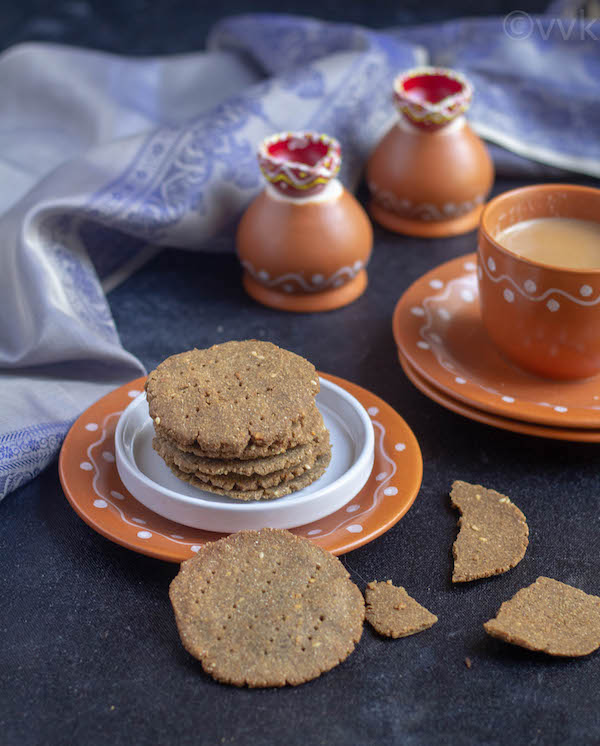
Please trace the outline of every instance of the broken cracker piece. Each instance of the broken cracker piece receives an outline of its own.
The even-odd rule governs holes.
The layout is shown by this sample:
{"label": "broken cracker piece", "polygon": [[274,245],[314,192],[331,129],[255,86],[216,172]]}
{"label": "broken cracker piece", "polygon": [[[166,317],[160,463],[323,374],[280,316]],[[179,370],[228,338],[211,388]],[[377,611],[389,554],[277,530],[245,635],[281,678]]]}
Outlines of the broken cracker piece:
{"label": "broken cracker piece", "polygon": [[512,644],[551,655],[565,657],[586,656],[600,647],[600,597],[591,595],[564,583],[542,576],[531,585],[520,590],[510,600],[503,603],[495,619],[490,620],[483,625],[488,634]]}
{"label": "broken cracker piece", "polygon": [[395,638],[406,637],[429,628],[438,621],[438,618],[410,597],[404,588],[394,586],[391,581],[383,582],[374,581],[368,584],[365,596],[367,605],[366,614],[366,619],[380,635]]}
{"label": "broken cracker piece", "polygon": [[450,495],[453,507],[458,508],[461,514],[458,523],[460,530],[453,547],[454,565],[452,582],[466,582],[503,573],[516,566],[522,559],[527,548],[529,531],[524,514],[513,504],[509,498],[493,490],[461,481],[454,481]]}

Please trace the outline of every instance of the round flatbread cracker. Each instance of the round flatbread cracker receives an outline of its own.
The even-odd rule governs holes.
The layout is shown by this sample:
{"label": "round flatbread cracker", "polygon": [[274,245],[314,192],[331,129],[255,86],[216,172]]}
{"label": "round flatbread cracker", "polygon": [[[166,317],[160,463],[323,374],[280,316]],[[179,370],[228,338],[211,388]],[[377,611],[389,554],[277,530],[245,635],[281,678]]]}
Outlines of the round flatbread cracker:
{"label": "round flatbread cracker", "polygon": [[319,390],[319,381],[314,366],[302,357],[267,342],[250,340],[238,342],[229,342],[203,350],[193,350],[169,357],[150,373],[145,385],[150,413],[157,434],[182,445],[198,447],[205,454],[228,458],[239,458],[250,453],[253,458],[268,454],[255,449],[272,449],[273,454],[312,440],[313,434],[304,422],[316,411],[315,396]]}
{"label": "round flatbread cracker", "polygon": [[162,456],[170,456],[175,464],[183,471],[190,473],[202,472],[207,475],[224,475],[234,473],[246,476],[259,475],[263,476],[304,463],[314,455],[318,455],[326,450],[329,445],[329,432],[323,427],[309,443],[291,449],[281,454],[267,457],[246,460],[232,459],[222,459],[202,457],[190,452],[182,450],[176,443],[157,436],[153,441],[153,448]]}
{"label": "round flatbread cracker", "polygon": [[[247,446],[242,453],[234,457],[225,455],[216,451],[206,451],[193,444],[187,444],[175,443],[182,452],[187,452],[205,459],[229,461],[233,460],[255,462],[260,459],[265,459],[282,455],[290,452],[299,446],[308,444],[314,440],[325,428],[321,413],[315,405],[312,410],[301,422],[293,426],[290,441],[292,445],[277,442],[268,446],[252,443]],[[159,436],[164,436],[155,422],[155,430]]]}
{"label": "round flatbread cracker", "polygon": [[308,681],[339,664],[350,654],[361,637],[364,617],[364,603],[362,595],[339,560],[310,541],[283,530],[265,528],[259,531],[243,531],[203,546],[195,557],[183,563],[179,573],[171,584],[170,595],[181,640],[187,651],[201,661],[204,670],[219,681],[239,686],[260,687],[295,685]]}

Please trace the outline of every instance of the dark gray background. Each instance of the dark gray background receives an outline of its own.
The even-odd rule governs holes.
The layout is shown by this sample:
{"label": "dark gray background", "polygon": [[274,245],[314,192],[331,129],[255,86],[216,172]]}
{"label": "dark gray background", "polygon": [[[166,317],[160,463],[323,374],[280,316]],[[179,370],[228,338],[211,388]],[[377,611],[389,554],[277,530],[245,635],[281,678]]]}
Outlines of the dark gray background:
{"label": "dark gray background", "polygon": [[[243,294],[235,256],[165,251],[108,297],[124,344],[150,368],[172,353],[235,338],[265,338],[305,355],[320,369],[357,382],[385,399],[405,417],[421,443],[425,467],[422,491],[407,516],[384,536],[342,558],[361,590],[372,579],[392,578],[439,616],[440,622],[428,632],[399,641],[383,640],[366,627],[358,648],[339,668],[304,686],[279,690],[240,690],[213,683],[180,646],[167,594],[176,566],[134,554],[94,533],[72,511],[61,492],[56,464],[0,504],[0,744],[417,744],[600,743],[600,657],[557,661],[489,639],[481,626],[518,589],[542,574],[600,593],[598,447],[541,440],[495,430],[449,413],[414,390],[398,366],[391,330],[391,313],[400,294],[419,276],[437,264],[475,249],[475,235],[431,241],[396,236],[377,228],[368,292],[352,306],[324,315],[289,315],[257,306]],[[290,2],[249,7],[241,1],[216,9],[203,2],[20,3],[1,10],[0,41],[5,45],[26,39],[47,39],[139,54],[197,49],[213,19],[230,10],[295,9]],[[456,514],[449,508],[448,489],[454,478],[483,483],[511,495],[528,517],[532,540],[525,559],[511,573],[456,588],[450,582],[452,543],[456,535]],[[443,5],[368,3],[312,2],[301,7],[321,16],[384,25],[449,17],[451,11]],[[508,3],[469,4],[453,4],[453,15],[511,11]],[[520,184],[501,181],[495,192]]]}
{"label": "dark gray background", "polygon": [[252,2],[245,0],[100,0],[25,0],[19,1],[3,0],[0,4],[0,49],[22,41],[41,40],[85,46],[123,54],[166,54],[201,50],[208,30],[221,17],[238,13],[257,12],[295,13],[315,16],[328,20],[362,24],[378,28],[391,26],[447,20],[454,17],[492,15],[502,16],[516,8],[532,13],[541,13],[550,4],[545,0],[529,0],[522,2],[503,0],[456,0],[452,2],[412,0],[397,2],[385,0],[263,0]]}

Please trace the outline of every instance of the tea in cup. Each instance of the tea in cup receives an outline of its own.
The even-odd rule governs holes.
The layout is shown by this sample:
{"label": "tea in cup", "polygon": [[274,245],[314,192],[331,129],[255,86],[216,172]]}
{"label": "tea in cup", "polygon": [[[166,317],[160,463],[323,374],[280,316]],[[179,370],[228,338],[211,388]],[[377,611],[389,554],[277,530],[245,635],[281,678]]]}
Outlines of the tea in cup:
{"label": "tea in cup", "polygon": [[482,321],[492,341],[508,358],[524,369],[541,376],[559,379],[577,379],[591,376],[600,371],[600,190],[576,185],[549,184],[525,187],[504,193],[491,200],[482,212],[478,240],[478,274]]}

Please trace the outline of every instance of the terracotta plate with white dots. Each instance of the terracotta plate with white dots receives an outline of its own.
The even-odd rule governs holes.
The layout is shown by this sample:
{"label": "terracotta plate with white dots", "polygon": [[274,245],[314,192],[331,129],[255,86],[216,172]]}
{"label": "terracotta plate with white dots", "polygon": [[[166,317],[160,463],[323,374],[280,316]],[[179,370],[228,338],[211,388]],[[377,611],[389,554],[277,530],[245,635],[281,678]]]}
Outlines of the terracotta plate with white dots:
{"label": "terracotta plate with white dots", "polygon": [[243,501],[215,494],[177,478],[153,448],[155,429],[149,413],[146,394],[142,393],[132,401],[119,418],[114,439],[117,470],[124,485],[138,501],[154,512],[172,521],[207,531],[229,533],[245,529],[260,529],[266,527],[287,529],[318,521],[346,506],[362,489],[370,477],[374,461],[374,428],[370,416],[357,399],[340,386],[322,378],[316,402],[328,430],[331,446],[331,459],[324,474],[302,489],[277,499]]}
{"label": "terracotta plate with white dots", "polygon": [[[188,527],[162,517],[145,507],[130,494],[120,480],[115,461],[114,440],[116,426],[121,414],[143,389],[144,378],[140,378],[112,392],[94,404],[75,422],[63,444],[59,464],[60,479],[67,499],[83,520],[105,537],[133,550],[168,561],[179,562],[189,558],[206,542],[221,538],[221,534]],[[422,458],[415,436],[400,415],[377,396],[354,384],[336,377],[320,374],[326,379],[340,386],[358,400],[368,412],[374,429],[375,439],[374,467],[363,489],[346,505],[330,515],[315,522],[291,529],[294,533],[306,537],[335,554],[342,554],[370,542],[393,526],[410,508],[420,488],[422,476]]]}
{"label": "terracotta plate with white dots", "polygon": [[407,377],[423,394],[443,407],[474,421],[480,422],[493,427],[518,433],[556,440],[561,440],[573,442],[600,443],[600,430],[569,428],[559,428],[506,418],[472,407],[451,397],[427,382],[410,364],[399,352],[399,361]]}
{"label": "terracotta plate with white dots", "polygon": [[479,303],[476,254],[469,254],[441,265],[419,278],[402,296],[396,307],[393,318],[393,333],[400,353],[426,382],[455,399],[477,409],[493,413],[506,418],[561,428],[600,429],[600,377],[566,382],[540,378],[521,370],[502,356],[489,339],[481,321]]}

